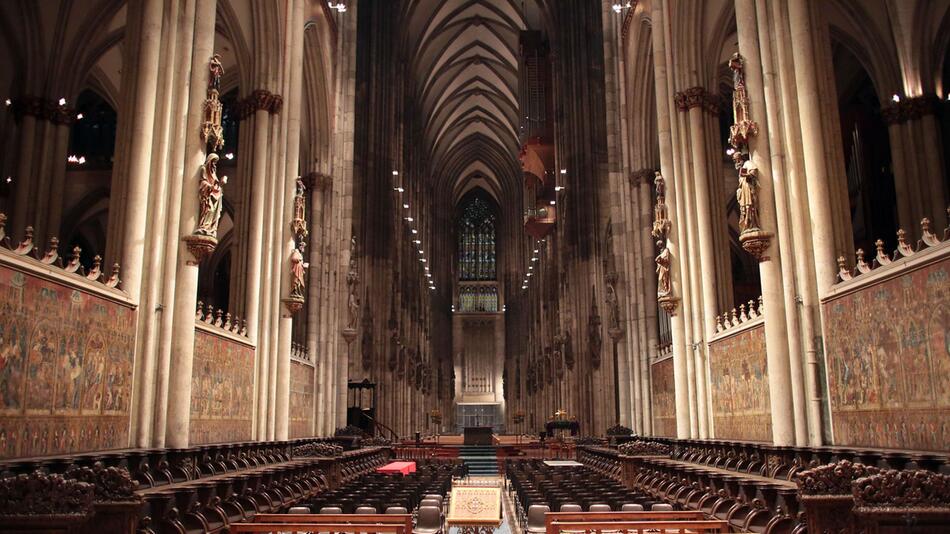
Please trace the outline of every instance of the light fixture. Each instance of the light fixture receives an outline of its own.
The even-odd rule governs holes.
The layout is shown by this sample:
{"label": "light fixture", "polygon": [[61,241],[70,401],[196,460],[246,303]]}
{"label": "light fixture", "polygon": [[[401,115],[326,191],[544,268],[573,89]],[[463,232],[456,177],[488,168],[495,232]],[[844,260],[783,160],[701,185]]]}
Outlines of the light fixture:
{"label": "light fixture", "polygon": [[6,183],[12,183],[12,181],[13,181],[11,176],[8,176],[6,179]]}
{"label": "light fixture", "polygon": [[5,99],[5,105],[7,106],[11,106],[12,104],[12,100],[10,98],[6,98],[8,99]]}
{"label": "light fixture", "polygon": [[538,254],[539,253],[539,249],[534,249],[533,252],[534,254]]}
{"label": "light fixture", "polygon": [[567,174],[567,169],[561,169],[560,172],[560,174]]}
{"label": "light fixture", "polygon": [[412,222],[415,220],[411,217],[406,217],[406,219],[408,222]]}
{"label": "light fixture", "polygon": [[411,229],[411,233],[414,234],[418,234],[418,231],[415,229]]}
{"label": "light fixture", "polygon": [[525,275],[529,277],[533,275],[533,273],[531,272],[529,272]]}
{"label": "light fixture", "polygon": [[731,156],[735,153],[735,149],[731,147],[726,150],[726,152],[727,156]]}
{"label": "light fixture", "polygon": [[231,152],[225,154],[225,158],[229,160],[233,160],[235,156],[233,156],[235,155]]}
{"label": "light fixture", "polygon": [[403,205],[404,210],[405,209],[409,209],[409,204],[405,203]]}
{"label": "light fixture", "polygon": [[76,116],[76,120],[82,120],[84,117],[83,113],[78,113]]}
{"label": "light fixture", "polygon": [[398,176],[399,174],[400,173],[396,170],[393,170],[392,173],[393,176]]}
{"label": "light fixture", "polygon": [[421,240],[416,239],[412,242],[416,244],[421,244]]}
{"label": "light fixture", "polygon": [[897,94],[893,94],[891,98],[892,101],[896,103],[899,103],[901,100],[900,96]]}
{"label": "light fixture", "polygon": [[534,257],[530,260],[533,262],[537,262],[538,260],[538,258],[536,257]]}
{"label": "light fixture", "polygon": [[417,252],[420,254],[423,254],[423,252],[420,248]]}
{"label": "light fixture", "polygon": [[394,188],[400,193],[402,193],[404,192],[404,188],[402,187],[398,187]]}
{"label": "light fixture", "polygon": [[67,100],[64,98],[60,98],[58,102],[60,106],[64,106],[67,104]]}
{"label": "light fixture", "polygon": [[556,203],[556,201],[552,200],[551,202],[550,200],[550,205],[554,206]]}
{"label": "light fixture", "polygon": [[554,190],[556,191],[554,192],[559,192],[565,189],[565,187],[563,186],[555,186]]}

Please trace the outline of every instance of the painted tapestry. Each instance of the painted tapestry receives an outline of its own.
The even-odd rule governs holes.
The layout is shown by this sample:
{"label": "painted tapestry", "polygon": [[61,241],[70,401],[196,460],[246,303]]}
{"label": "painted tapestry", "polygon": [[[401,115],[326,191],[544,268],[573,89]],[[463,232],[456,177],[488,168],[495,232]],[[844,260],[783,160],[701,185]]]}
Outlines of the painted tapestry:
{"label": "painted tapestry", "polygon": [[135,312],[131,307],[103,298],[92,293],[49,281],[0,265],[0,458],[38,456],[128,447],[134,347]]}
{"label": "painted tapestry", "polygon": [[657,436],[670,437],[676,437],[675,388],[673,372],[673,358],[668,358],[652,364],[651,368],[652,382],[652,400],[653,434]]}
{"label": "painted tapestry", "polygon": [[713,423],[716,438],[768,442],[772,441],[771,419],[764,324],[709,343]]}
{"label": "painted tapestry", "polygon": [[289,438],[309,437],[313,434],[311,430],[314,412],[314,367],[292,359],[290,379],[289,432]]}
{"label": "painted tapestry", "polygon": [[234,340],[196,329],[192,379],[190,444],[201,444],[251,440],[252,426],[254,358],[255,354],[252,347]]}
{"label": "painted tapestry", "polygon": [[826,347],[829,386],[835,444],[945,451],[950,440],[950,299],[950,258],[863,288],[856,292],[832,299],[822,304],[826,322]]}

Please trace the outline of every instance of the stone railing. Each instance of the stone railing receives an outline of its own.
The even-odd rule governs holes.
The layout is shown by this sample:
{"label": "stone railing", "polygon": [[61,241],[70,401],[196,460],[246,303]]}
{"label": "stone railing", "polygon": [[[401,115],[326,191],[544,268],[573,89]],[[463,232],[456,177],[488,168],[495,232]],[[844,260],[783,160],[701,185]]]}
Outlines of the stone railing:
{"label": "stone railing", "polygon": [[758,320],[764,316],[764,308],[763,299],[761,296],[756,300],[751,300],[746,304],[741,304],[736,308],[732,308],[731,312],[726,312],[716,317],[716,328],[717,334],[729,331],[733,329]]}
{"label": "stone railing", "polygon": [[311,363],[311,357],[308,349],[306,345],[298,343],[291,343],[291,358],[302,362]]}
{"label": "stone railing", "polygon": [[[838,270],[837,282],[840,283],[863,278],[863,276],[889,266],[902,259],[909,258],[926,250],[933,248],[950,239],[950,227],[944,228],[942,241],[931,229],[931,221],[925,217],[921,222],[921,237],[913,247],[907,240],[907,233],[903,228],[897,231],[898,246],[891,254],[885,250],[883,240],[879,239],[875,242],[875,255],[869,263],[865,250],[859,248],[855,252],[855,263],[853,267],[848,267],[846,257],[842,255],[837,258]],[[947,209],[948,217],[950,217],[950,208]]]}
{"label": "stone railing", "polygon": [[69,257],[61,256],[59,250],[59,239],[51,236],[45,252],[41,252],[33,240],[34,229],[30,225],[24,229],[24,238],[16,246],[11,242],[10,237],[6,232],[7,215],[0,212],[0,250],[6,250],[15,256],[23,258],[31,262],[37,262],[41,265],[104,287],[121,290],[120,267],[119,263],[114,263],[108,272],[103,269],[102,256],[96,255],[91,266],[87,267],[82,264],[80,259],[82,251],[81,247],[75,246],[70,252]]}
{"label": "stone railing", "polygon": [[246,320],[240,319],[230,313],[219,308],[215,309],[213,305],[198,301],[195,319],[197,324],[199,323],[207,327],[211,327],[222,330],[236,336],[247,338],[247,324]]}

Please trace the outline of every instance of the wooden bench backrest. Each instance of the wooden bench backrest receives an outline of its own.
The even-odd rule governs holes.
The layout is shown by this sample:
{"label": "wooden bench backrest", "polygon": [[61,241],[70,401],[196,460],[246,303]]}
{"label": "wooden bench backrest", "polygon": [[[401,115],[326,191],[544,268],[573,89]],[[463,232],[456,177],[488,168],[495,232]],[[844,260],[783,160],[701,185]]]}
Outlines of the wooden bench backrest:
{"label": "wooden bench backrest", "polygon": [[[396,532],[398,534],[412,534],[412,516],[408,514],[259,514],[254,517],[254,523],[310,523],[352,525],[393,525],[404,529]],[[348,530],[342,529],[343,533]]]}
{"label": "wooden bench backrest", "polygon": [[660,520],[652,521],[647,520],[643,521],[577,522],[556,522],[548,527],[547,534],[557,534],[561,532],[580,532],[591,533],[614,532],[620,531],[624,534],[640,533],[661,534],[686,533],[694,534],[711,533],[724,533],[729,532],[729,526],[727,521],[713,520]]}
{"label": "wooden bench backrest", "polygon": [[405,525],[399,524],[368,524],[364,523],[358,524],[303,522],[275,522],[267,523],[256,522],[252,523],[236,523],[229,526],[229,532],[233,534],[240,533],[282,533],[298,531],[307,532],[342,533],[375,534],[411,534],[411,530],[407,531]]}
{"label": "wooden bench backrest", "polygon": [[549,512],[545,514],[545,524],[548,534],[552,532],[552,524],[556,522],[595,522],[618,521],[642,521],[665,520],[698,520],[705,519],[705,514],[700,511],[637,511],[633,512]]}

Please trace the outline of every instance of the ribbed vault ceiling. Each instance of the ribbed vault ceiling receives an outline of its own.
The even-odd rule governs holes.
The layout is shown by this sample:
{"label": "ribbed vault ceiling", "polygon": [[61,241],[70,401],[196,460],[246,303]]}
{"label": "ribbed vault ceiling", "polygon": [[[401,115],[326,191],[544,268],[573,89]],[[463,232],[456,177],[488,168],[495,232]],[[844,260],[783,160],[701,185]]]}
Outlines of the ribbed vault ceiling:
{"label": "ribbed vault ceiling", "polygon": [[519,149],[518,132],[518,40],[525,23],[519,3],[508,0],[413,0],[407,4],[406,12],[408,47],[414,51],[411,69],[424,122],[424,138],[439,185],[457,200],[472,186],[481,185],[493,193],[499,201],[517,175],[516,157]]}

